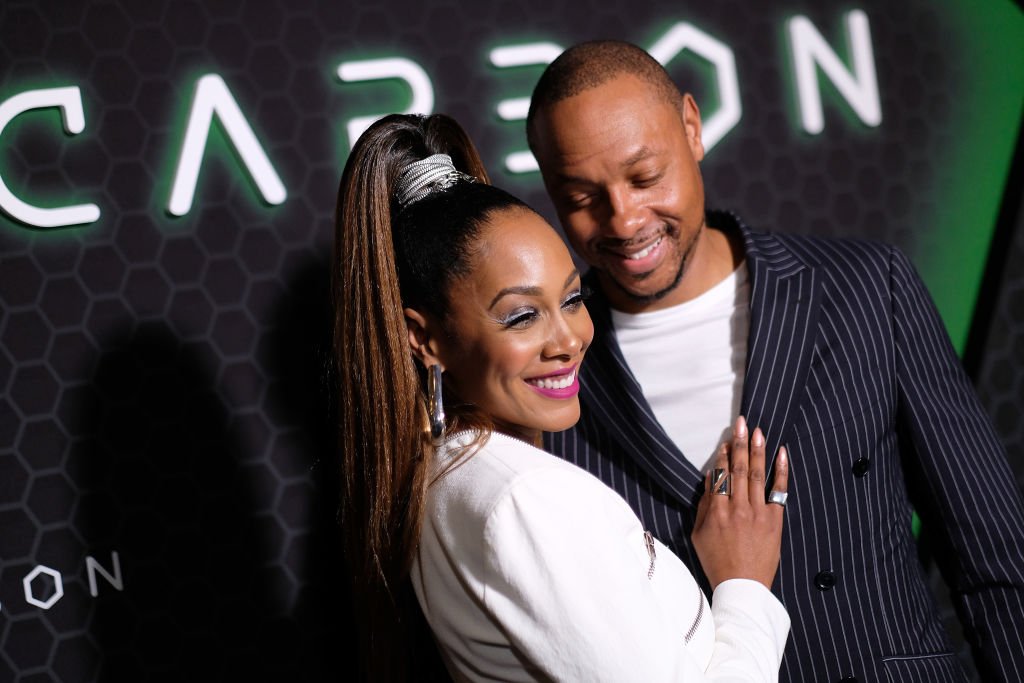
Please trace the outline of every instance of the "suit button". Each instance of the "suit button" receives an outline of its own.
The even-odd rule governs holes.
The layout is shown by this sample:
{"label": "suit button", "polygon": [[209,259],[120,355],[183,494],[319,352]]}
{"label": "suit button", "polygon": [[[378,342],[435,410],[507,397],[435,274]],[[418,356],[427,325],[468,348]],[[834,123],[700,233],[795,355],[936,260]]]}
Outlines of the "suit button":
{"label": "suit button", "polygon": [[852,470],[853,474],[858,477],[862,477],[866,475],[871,465],[871,460],[865,457],[861,457],[853,463]]}
{"label": "suit button", "polygon": [[837,581],[837,577],[833,572],[825,570],[818,573],[814,578],[814,585],[821,591],[831,590],[835,585]]}

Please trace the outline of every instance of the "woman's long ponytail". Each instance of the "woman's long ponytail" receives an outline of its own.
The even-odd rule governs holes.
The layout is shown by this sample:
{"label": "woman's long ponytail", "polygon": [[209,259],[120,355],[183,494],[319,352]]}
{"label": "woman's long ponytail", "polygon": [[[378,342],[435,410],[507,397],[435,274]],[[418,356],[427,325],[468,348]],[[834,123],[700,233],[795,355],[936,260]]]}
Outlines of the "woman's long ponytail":
{"label": "woman's long ponytail", "polygon": [[[392,202],[394,184],[402,167],[438,151],[451,155],[458,169],[487,181],[480,158],[465,132],[451,119],[442,115],[419,117],[393,115],[375,123],[356,143],[344,170],[339,188],[331,286],[335,316],[333,327],[334,368],[338,382],[338,440],[342,470],[340,519],[354,611],[364,637],[360,648],[366,675],[375,680],[408,680],[415,665],[417,680],[427,680],[423,664],[408,660],[422,642],[422,618],[407,580],[418,540],[432,453],[420,377],[410,352],[395,254]],[[428,640],[425,651],[434,649]]]}

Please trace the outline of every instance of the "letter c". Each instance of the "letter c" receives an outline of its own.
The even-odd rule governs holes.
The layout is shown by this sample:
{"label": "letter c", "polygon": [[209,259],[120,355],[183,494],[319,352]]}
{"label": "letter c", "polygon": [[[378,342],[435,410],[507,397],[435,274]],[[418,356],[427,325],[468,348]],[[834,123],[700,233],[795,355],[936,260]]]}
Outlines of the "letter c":
{"label": "letter c", "polygon": [[[77,86],[34,90],[21,93],[10,98],[0,104],[0,136],[10,121],[20,114],[35,109],[58,107],[61,111],[64,128],[67,134],[78,134],[84,130],[84,113],[80,90]],[[51,208],[44,208],[31,205],[17,198],[0,178],[0,210],[17,220],[31,226],[45,228],[85,224],[97,221],[100,216],[100,208],[94,204],[82,204]]]}

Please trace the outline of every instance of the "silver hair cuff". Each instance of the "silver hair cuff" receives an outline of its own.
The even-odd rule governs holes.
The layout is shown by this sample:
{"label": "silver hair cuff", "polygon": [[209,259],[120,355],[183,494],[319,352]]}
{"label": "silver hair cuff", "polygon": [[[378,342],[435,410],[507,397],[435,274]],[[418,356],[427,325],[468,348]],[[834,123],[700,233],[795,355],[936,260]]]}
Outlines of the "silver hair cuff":
{"label": "silver hair cuff", "polygon": [[473,183],[476,178],[460,172],[455,167],[450,156],[446,154],[434,154],[426,158],[408,165],[400,172],[396,185],[395,198],[400,208],[405,208],[435,191],[448,188],[462,179]]}

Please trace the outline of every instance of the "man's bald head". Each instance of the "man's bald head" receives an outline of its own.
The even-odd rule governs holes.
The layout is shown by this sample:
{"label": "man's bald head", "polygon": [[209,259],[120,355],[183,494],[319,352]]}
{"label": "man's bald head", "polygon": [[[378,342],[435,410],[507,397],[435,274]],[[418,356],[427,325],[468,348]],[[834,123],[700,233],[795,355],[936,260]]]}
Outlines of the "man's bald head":
{"label": "man's bald head", "polygon": [[529,146],[536,156],[536,126],[539,115],[551,106],[563,100],[600,85],[616,77],[626,74],[631,75],[650,85],[656,95],[677,107],[680,101],[680,92],[662,65],[641,48],[623,41],[603,40],[580,43],[567,49],[546,68],[534,89],[527,119],[527,135]]}

